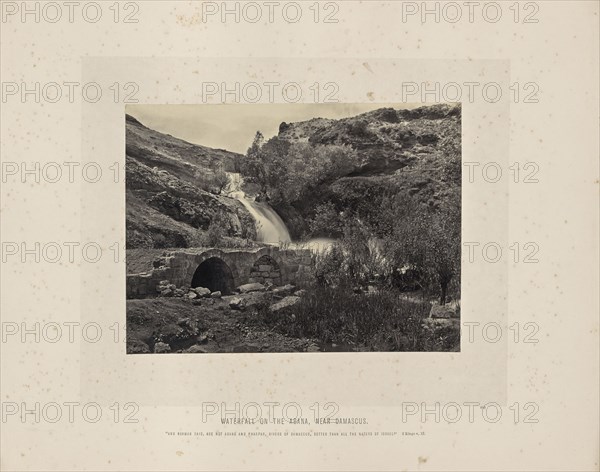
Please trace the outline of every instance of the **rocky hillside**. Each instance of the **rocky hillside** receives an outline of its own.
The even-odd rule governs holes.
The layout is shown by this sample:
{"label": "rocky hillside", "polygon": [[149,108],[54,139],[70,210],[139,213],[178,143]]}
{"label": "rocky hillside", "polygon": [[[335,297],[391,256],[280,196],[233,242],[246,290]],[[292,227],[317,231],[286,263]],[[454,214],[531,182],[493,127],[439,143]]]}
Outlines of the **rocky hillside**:
{"label": "rocky hillside", "polygon": [[[338,120],[318,118],[296,123],[281,123],[277,137],[284,143],[306,142],[316,146],[331,145],[351,147],[359,158],[342,173],[314,184],[309,193],[296,201],[281,201],[266,193],[266,197],[285,222],[294,240],[310,234],[310,223],[320,205],[331,205],[339,215],[350,212],[377,227],[377,211],[386,197],[404,193],[423,206],[434,209],[460,197],[461,173],[461,109],[459,105],[431,105],[410,110],[385,108]],[[227,236],[235,238],[255,239],[256,230],[254,220],[239,201],[220,195],[214,184],[225,171],[237,171],[245,157],[232,152],[195,145],[169,135],[150,130],[133,117],[126,116],[127,248],[155,248],[203,246],[210,223],[219,218]],[[255,193],[253,177],[247,176],[245,189],[249,193]],[[276,173],[286,164],[277,163]]]}
{"label": "rocky hillside", "polygon": [[303,122],[280,125],[279,137],[291,141],[307,141],[314,144],[349,144],[360,153],[365,163],[354,175],[372,175],[391,174],[395,171],[419,162],[440,150],[440,145],[446,136],[460,137],[460,125],[461,111],[460,106],[439,104],[408,110],[396,110],[392,108],[383,108],[348,118],[337,120],[318,118]]}
{"label": "rocky hillside", "polygon": [[256,232],[253,219],[241,203],[234,199],[219,195],[210,187],[211,179],[220,171],[233,171],[238,154],[193,144],[147,128],[136,119],[126,115],[126,224],[127,248],[156,248],[202,246],[203,240],[211,222],[218,216],[227,236],[241,238],[255,239]]}
{"label": "rocky hillside", "polygon": [[378,205],[383,195],[404,192],[413,197],[423,205],[434,208],[460,195],[461,175],[461,106],[440,104],[408,110],[399,110],[384,108],[340,120],[318,118],[298,123],[281,123],[278,137],[291,142],[305,141],[315,145],[348,145],[355,149],[360,157],[360,165],[345,176],[322,185],[314,192],[310,201],[296,202],[276,207],[296,238],[306,230],[306,222],[315,206],[324,202],[332,202],[340,212],[350,207],[367,220],[374,206]]}

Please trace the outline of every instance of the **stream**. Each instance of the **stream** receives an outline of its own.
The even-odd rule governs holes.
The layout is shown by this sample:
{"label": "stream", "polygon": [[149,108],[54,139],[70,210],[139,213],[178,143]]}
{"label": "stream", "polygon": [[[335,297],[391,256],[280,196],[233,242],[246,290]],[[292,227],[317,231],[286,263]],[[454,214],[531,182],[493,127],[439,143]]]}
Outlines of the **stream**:
{"label": "stream", "polygon": [[243,178],[240,173],[232,173],[228,172],[229,182],[227,189],[226,188],[227,195],[240,201],[252,216],[256,222],[257,234],[257,241],[267,244],[283,244],[283,246],[292,249],[310,249],[314,252],[318,252],[327,251],[333,244],[336,240],[329,238],[315,238],[307,241],[299,242],[292,242],[289,231],[280,216],[266,203],[256,201],[242,190]]}

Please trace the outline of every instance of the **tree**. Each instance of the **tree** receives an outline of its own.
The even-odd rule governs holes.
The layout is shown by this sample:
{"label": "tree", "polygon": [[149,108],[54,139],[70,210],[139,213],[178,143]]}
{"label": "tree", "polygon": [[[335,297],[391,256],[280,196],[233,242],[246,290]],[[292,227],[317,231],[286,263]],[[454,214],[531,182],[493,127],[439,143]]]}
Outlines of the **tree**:
{"label": "tree", "polygon": [[356,152],[350,146],[342,145],[314,145],[308,142],[291,142],[276,136],[265,142],[262,134],[258,131],[240,166],[240,171],[246,176],[253,178],[261,187],[263,193],[267,194],[273,203],[290,203],[302,200],[321,183],[333,180],[350,173],[357,167],[359,160]]}
{"label": "tree", "polygon": [[243,175],[251,177],[262,183],[265,179],[265,172],[264,165],[261,158],[261,149],[264,143],[264,135],[259,131],[257,131],[252,144],[247,151],[245,156],[240,163],[240,171]]}
{"label": "tree", "polygon": [[384,209],[383,217],[392,218],[392,229],[385,237],[384,246],[393,270],[398,270],[408,266],[421,276],[421,284],[425,289],[438,291],[441,306],[446,303],[449,285],[452,280],[460,276],[460,195],[455,195],[436,211],[429,211],[415,203],[409,196],[398,196],[396,200],[396,207],[392,211],[387,205]]}
{"label": "tree", "polygon": [[226,188],[229,183],[229,179],[226,172],[221,169],[219,169],[211,173],[206,173],[206,171],[196,171],[195,176],[196,181],[198,186],[204,190],[219,195]]}

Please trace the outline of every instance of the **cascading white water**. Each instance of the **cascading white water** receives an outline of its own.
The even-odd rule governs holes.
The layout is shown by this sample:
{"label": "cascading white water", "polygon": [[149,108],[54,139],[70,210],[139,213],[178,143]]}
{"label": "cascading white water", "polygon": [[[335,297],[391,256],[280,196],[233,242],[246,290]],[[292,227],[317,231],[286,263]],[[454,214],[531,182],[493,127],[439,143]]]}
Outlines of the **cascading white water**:
{"label": "cascading white water", "polygon": [[242,176],[238,173],[227,173],[229,180],[229,184],[227,188],[227,192],[229,196],[240,201],[256,221],[257,231],[257,240],[264,243],[276,244],[280,242],[291,242],[290,234],[286,226],[280,217],[269,205],[255,201],[246,195],[241,187],[243,182]]}

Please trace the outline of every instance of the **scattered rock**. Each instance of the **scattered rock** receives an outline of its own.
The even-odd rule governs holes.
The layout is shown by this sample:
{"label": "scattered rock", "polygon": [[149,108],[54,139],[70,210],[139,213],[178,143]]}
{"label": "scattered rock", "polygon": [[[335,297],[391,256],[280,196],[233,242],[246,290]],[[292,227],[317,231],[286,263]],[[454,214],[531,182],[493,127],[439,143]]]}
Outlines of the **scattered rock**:
{"label": "scattered rock", "polygon": [[214,291],[216,292],[212,292],[210,295],[211,298],[221,298],[222,296],[222,292],[220,291]]}
{"label": "scattered rock", "polygon": [[149,353],[151,352],[149,347],[146,343],[136,339],[129,340],[128,338],[127,343],[127,353],[133,353],[131,354],[142,353]]}
{"label": "scattered rock", "polygon": [[173,296],[176,297],[183,297],[185,293],[186,292],[182,289],[175,289],[173,292]]}
{"label": "scattered rock", "polygon": [[192,346],[183,352],[190,353],[207,353],[207,351],[203,348],[197,345],[194,345]]}
{"label": "scattered rock", "polygon": [[203,297],[206,298],[210,297],[211,293],[210,289],[203,287],[197,287],[193,289],[199,297]]}
{"label": "scattered rock", "polygon": [[300,297],[306,294],[306,290],[302,289],[298,290],[294,293],[294,296],[299,297]]}
{"label": "scattered rock", "polygon": [[267,289],[266,288],[263,284],[259,283],[248,283],[250,284],[245,284],[240,286],[237,288],[238,292],[243,293],[241,294],[246,293],[258,291],[264,291]]}
{"label": "scattered rock", "polygon": [[272,297],[271,292],[251,292],[232,297],[229,301],[229,307],[233,309],[242,310],[249,308],[257,308],[265,306],[268,306],[271,301]]}
{"label": "scattered rock", "polygon": [[275,295],[279,295],[283,296],[291,294],[294,290],[296,286],[289,284],[286,285],[277,287],[275,287],[271,292]]}
{"label": "scattered rock", "polygon": [[456,319],[444,318],[424,318],[423,323],[424,327],[433,330],[435,330],[455,325],[458,327],[460,321]]}
{"label": "scattered rock", "polygon": [[168,289],[165,289],[160,292],[160,296],[163,297],[171,297],[173,296],[173,292],[172,290],[167,288]]}
{"label": "scattered rock", "polygon": [[192,300],[192,305],[197,306],[203,305],[202,304],[202,300],[197,298],[197,299]]}
{"label": "scattered rock", "polygon": [[240,310],[244,308],[244,302],[242,298],[238,297],[234,297],[229,301],[229,305],[231,309]]}
{"label": "scattered rock", "polygon": [[171,351],[171,349],[169,345],[165,343],[161,342],[159,342],[155,344],[154,348],[154,352],[157,353],[167,353]]}
{"label": "scattered rock", "polygon": [[285,308],[290,307],[294,305],[300,301],[300,297],[296,296],[286,296],[286,297],[272,305],[270,308],[270,311],[275,313]]}
{"label": "scattered rock", "polygon": [[306,352],[320,352],[320,350],[319,346],[313,343],[306,348]]}

